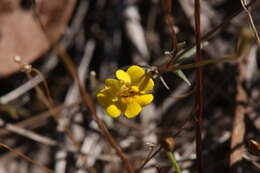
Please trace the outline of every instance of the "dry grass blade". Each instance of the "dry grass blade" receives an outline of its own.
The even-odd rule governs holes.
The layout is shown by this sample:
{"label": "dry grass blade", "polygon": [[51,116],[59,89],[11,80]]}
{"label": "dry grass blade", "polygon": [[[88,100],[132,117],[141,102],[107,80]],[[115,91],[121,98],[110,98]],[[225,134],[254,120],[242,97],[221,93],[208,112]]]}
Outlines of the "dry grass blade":
{"label": "dry grass blade", "polygon": [[35,165],[36,165],[44,171],[50,173],[55,173],[52,169],[48,168],[34,160],[20,152],[14,149],[13,149],[10,147],[2,143],[0,143],[0,147],[4,148],[16,154],[26,160],[30,162]]}
{"label": "dry grass blade", "polygon": [[[236,1],[220,0],[214,1],[192,0],[153,0],[149,1],[139,0],[115,1],[99,0],[58,0],[45,3],[41,0],[0,0],[0,16],[18,12],[5,8],[15,2],[20,11],[34,17],[35,26],[49,47],[40,58],[31,65],[21,51],[6,56],[6,58],[23,57],[19,64],[12,62],[18,68],[20,64],[24,73],[19,73],[7,78],[1,78],[0,103],[0,138],[3,143],[58,173],[170,173],[177,169],[175,159],[184,173],[211,173],[228,172],[234,168],[237,172],[250,173],[259,173],[259,133],[260,125],[259,108],[260,92],[259,87],[260,81],[258,55],[257,33],[259,37],[260,5],[259,0],[242,0]],[[43,173],[47,171],[9,151],[0,145],[0,173]],[[49,24],[62,19],[64,9],[49,11],[53,14],[50,22],[46,14],[50,12],[41,9],[56,9],[43,7],[40,4],[51,6],[66,1],[76,1],[71,20],[65,26],[61,38],[55,41],[49,31]],[[13,37],[14,42],[20,44],[16,34],[6,34],[4,25],[0,25],[0,46],[8,48],[10,44],[1,38]],[[171,152],[172,145],[165,146],[160,142],[170,136],[175,137],[174,158],[168,154],[168,160],[163,149]],[[147,88],[139,87],[140,76],[147,73],[153,79],[153,83],[148,81]],[[30,40],[36,38],[28,24],[17,30],[29,32]],[[143,108],[137,116],[130,118],[123,115],[127,112],[140,110],[138,104]],[[31,42],[31,48],[26,44],[18,45],[34,52],[35,42]],[[130,86],[128,79],[121,78],[120,69],[130,75]],[[115,118],[108,116],[115,110],[119,116]],[[242,82],[237,80],[238,74],[245,76]],[[71,8],[69,3],[63,3],[61,7]],[[135,65],[145,70],[133,69],[128,68]],[[240,101],[245,93],[247,101]],[[140,88],[150,90],[143,93]],[[9,22],[16,23],[19,18]],[[56,27],[51,27],[55,30],[61,30]],[[8,68],[8,63],[2,65]],[[45,43],[40,45],[45,47]]]}
{"label": "dry grass blade", "polygon": [[245,122],[244,122],[246,111],[246,106],[248,102],[248,97],[244,88],[242,84],[245,80],[246,62],[246,58],[249,54],[245,54],[242,61],[239,62],[239,64],[238,68],[239,72],[237,82],[236,106],[235,107],[233,124],[231,140],[231,146],[230,163],[231,171],[237,172],[236,171],[236,167],[238,163],[242,160],[245,149],[243,144],[245,132]]}
{"label": "dry grass blade", "polygon": [[69,72],[78,85],[79,87],[80,92],[82,96],[83,100],[84,103],[89,110],[91,114],[91,115],[98,125],[103,134],[106,138],[109,143],[116,151],[119,156],[122,160],[126,168],[129,173],[133,173],[134,172],[132,167],[130,163],[127,159],[125,155],[122,150],[113,137],[108,130],[103,122],[98,116],[96,113],[96,111],[90,95],[86,91],[83,85],[80,80],[76,70],[73,63],[64,49],[63,49],[57,45],[54,45],[55,50],[56,50],[63,62],[66,66]]}
{"label": "dry grass blade", "polygon": [[20,127],[7,123],[5,123],[1,118],[0,121],[1,126],[2,126],[6,127],[4,128],[10,131],[26,137],[40,143],[47,145],[53,146],[57,145],[57,142],[56,141],[51,139],[47,137],[42,136],[29,130],[24,129]]}
{"label": "dry grass blade", "polygon": [[12,91],[0,97],[0,103],[2,104],[6,104],[14,100],[15,99],[16,99],[33,88],[37,85],[43,81],[41,80],[43,80],[41,76],[35,76],[35,77],[28,81],[24,84],[20,86]]}
{"label": "dry grass blade", "polygon": [[[41,100],[48,108],[53,118],[59,123],[61,123],[61,120],[59,118],[59,113],[54,107],[54,103],[50,95],[50,93],[47,82],[44,78],[41,72],[40,72],[36,69],[32,68],[31,70],[27,71],[26,72],[27,78],[31,80],[33,77],[31,73],[33,71],[37,73],[37,74],[42,76],[44,80],[44,86],[47,94],[45,95],[43,90],[38,86],[36,84],[35,89],[38,95]],[[71,132],[66,125],[64,126],[63,127],[64,133],[67,135],[73,144],[74,146],[78,147],[79,145],[75,140]]]}
{"label": "dry grass blade", "polygon": [[[21,128],[28,128],[33,129],[37,127],[40,127],[44,125],[48,122],[48,118],[52,117],[51,116],[50,112],[48,111],[41,113],[37,115],[33,115],[33,116],[25,120],[19,122],[14,125]],[[54,108],[55,110],[56,108],[57,112],[60,112],[65,109],[70,109],[75,107],[79,105],[81,103],[78,101],[71,104],[65,105],[61,105]],[[0,137],[8,134],[9,131],[5,128],[0,128]]]}
{"label": "dry grass blade", "polygon": [[[86,91],[84,86],[81,82],[74,64],[67,53],[64,48],[60,47],[56,42],[52,46],[54,50],[61,59],[65,65],[71,75],[77,84],[81,93],[83,100],[84,103],[91,113],[91,115],[98,125],[103,134],[106,138],[112,147],[114,148],[124,164],[125,167],[129,173],[133,173],[134,172],[132,166],[126,157],[122,150],[113,137],[106,127],[102,120],[100,119],[96,113],[96,111],[90,95]],[[51,43],[51,41],[47,34],[43,25],[35,10],[34,11],[38,23],[47,40]]]}
{"label": "dry grass blade", "polygon": [[255,26],[251,13],[248,8],[247,6],[248,4],[246,1],[248,0],[240,0],[243,8],[247,14],[248,15],[249,23],[251,28],[254,33],[258,43],[260,46],[260,38],[258,34],[258,32]]}

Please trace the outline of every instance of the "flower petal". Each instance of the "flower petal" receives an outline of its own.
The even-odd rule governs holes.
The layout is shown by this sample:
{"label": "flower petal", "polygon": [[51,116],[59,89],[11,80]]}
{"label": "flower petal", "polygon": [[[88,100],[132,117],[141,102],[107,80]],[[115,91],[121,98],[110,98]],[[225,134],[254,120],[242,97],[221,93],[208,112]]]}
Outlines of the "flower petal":
{"label": "flower petal", "polygon": [[120,80],[125,82],[126,83],[130,83],[131,82],[129,74],[122,70],[117,70],[116,73],[116,77]]}
{"label": "flower petal", "polygon": [[145,105],[149,104],[153,101],[153,97],[154,98],[152,94],[146,94],[144,95],[139,95],[135,96],[135,101],[141,105]]}
{"label": "flower petal", "polygon": [[97,99],[101,106],[106,107],[111,103],[111,99],[104,93],[103,92],[99,92],[97,95]]}
{"label": "flower petal", "polygon": [[[115,79],[109,79],[111,78],[105,80],[105,84],[106,86],[111,88],[112,92],[117,92],[120,88],[121,88],[122,84],[119,80]],[[113,93],[115,94],[117,93]]]}
{"label": "flower petal", "polygon": [[126,109],[124,113],[126,117],[130,118],[134,118],[136,116],[141,112],[142,108],[137,102],[133,102],[128,104],[127,105]]}
{"label": "flower petal", "polygon": [[144,68],[142,68],[138,66],[134,65],[132,66],[127,69],[127,73],[128,73],[131,79],[131,83],[134,85],[136,84],[145,73],[143,69]]}
{"label": "flower petal", "polygon": [[119,116],[120,116],[121,112],[120,108],[119,110],[118,107],[116,105],[112,104],[113,105],[108,106],[106,109],[107,114],[112,117],[115,118]]}
{"label": "flower petal", "polygon": [[145,93],[152,90],[154,86],[154,82],[152,78],[147,75],[145,75],[141,80],[138,85],[139,85],[139,90],[143,93]]}

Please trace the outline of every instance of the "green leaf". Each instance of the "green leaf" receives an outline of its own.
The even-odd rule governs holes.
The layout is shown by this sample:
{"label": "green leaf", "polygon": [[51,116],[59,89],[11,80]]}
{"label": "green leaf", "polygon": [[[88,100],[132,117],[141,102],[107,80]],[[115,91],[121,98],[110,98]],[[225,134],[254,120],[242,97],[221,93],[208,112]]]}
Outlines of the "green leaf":
{"label": "green leaf", "polygon": [[192,84],[190,82],[186,76],[183,72],[182,70],[181,70],[174,71],[175,74],[183,80],[190,86]]}
{"label": "green leaf", "polygon": [[[179,57],[178,56],[178,55],[176,56],[178,57],[177,60],[176,62],[179,63],[184,60],[188,58],[191,58],[194,54],[195,56],[196,51],[196,47],[195,46],[189,49],[189,50]],[[209,42],[205,41],[201,43],[201,48],[203,48],[209,44],[207,43]],[[183,52],[178,53],[180,54]]]}

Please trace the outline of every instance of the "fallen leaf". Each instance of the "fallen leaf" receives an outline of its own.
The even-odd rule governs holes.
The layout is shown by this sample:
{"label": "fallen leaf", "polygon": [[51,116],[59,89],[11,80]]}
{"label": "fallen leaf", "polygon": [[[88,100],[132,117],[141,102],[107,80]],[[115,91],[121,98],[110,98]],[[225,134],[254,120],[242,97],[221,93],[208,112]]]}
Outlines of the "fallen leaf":
{"label": "fallen leaf", "polygon": [[[13,58],[16,56],[22,57],[23,61],[27,63],[31,63],[42,55],[50,48],[50,44],[48,40],[42,31],[40,26],[34,14],[32,9],[26,9],[22,7],[19,1],[15,0],[1,0],[0,3],[0,53],[0,78],[10,75],[19,70],[19,65],[14,62]],[[60,0],[50,1],[40,0],[36,0],[36,6],[35,10],[39,18],[45,29],[47,35],[51,42],[54,42],[58,40],[64,32],[68,22],[71,16],[77,0]]]}

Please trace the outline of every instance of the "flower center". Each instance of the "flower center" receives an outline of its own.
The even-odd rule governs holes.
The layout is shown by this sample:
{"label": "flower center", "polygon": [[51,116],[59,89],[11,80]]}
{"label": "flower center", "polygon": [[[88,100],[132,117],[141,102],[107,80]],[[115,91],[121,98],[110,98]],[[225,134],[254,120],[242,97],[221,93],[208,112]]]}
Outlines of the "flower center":
{"label": "flower center", "polygon": [[118,96],[122,99],[121,100],[122,102],[126,104],[130,103],[134,100],[133,99],[134,96],[139,94],[139,88],[136,86],[124,86],[123,90],[121,92],[120,91]]}

